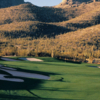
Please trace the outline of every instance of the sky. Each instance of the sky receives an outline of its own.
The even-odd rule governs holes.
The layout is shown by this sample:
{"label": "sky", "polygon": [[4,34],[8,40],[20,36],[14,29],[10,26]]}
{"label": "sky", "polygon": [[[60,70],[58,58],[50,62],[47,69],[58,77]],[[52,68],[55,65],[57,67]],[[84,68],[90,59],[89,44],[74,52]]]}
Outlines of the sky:
{"label": "sky", "polygon": [[43,6],[52,6],[57,5],[63,1],[61,0],[23,0],[26,2],[30,2],[35,5],[42,7]]}

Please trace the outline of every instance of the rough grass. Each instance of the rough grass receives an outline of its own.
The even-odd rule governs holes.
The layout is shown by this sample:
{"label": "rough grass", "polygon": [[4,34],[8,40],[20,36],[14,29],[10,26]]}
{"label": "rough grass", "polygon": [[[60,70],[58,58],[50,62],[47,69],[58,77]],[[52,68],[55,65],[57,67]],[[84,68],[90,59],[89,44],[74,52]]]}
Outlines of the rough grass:
{"label": "rough grass", "polygon": [[[1,81],[0,83],[4,83],[0,86],[0,98],[2,99],[11,100],[15,99],[16,100],[18,99],[23,100],[58,100],[99,100],[100,96],[99,94],[100,92],[99,87],[100,89],[100,81],[99,77],[100,75],[100,71],[98,68],[88,67],[91,66],[97,66],[99,65],[88,64],[82,63],[84,64],[77,64],[61,62],[29,62],[24,61],[16,62],[0,61],[0,64],[3,64],[4,66],[16,68],[18,70],[30,72],[43,73],[41,74],[49,75],[51,78],[48,80],[43,80],[27,79],[23,79],[26,81],[22,84],[18,83],[19,84],[6,82],[5,81]],[[48,61],[52,58],[47,58],[48,60]],[[9,88],[8,86],[9,83]]]}

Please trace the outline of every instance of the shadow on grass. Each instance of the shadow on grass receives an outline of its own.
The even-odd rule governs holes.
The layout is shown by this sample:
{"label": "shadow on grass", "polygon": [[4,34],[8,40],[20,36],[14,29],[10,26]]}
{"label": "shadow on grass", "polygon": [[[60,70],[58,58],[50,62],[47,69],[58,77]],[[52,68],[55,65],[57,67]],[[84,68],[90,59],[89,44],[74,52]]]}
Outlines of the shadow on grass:
{"label": "shadow on grass", "polygon": [[[53,65],[53,66],[64,66],[67,67],[68,66],[68,67],[70,66],[73,67],[71,64],[74,64],[74,65],[76,64],[77,65],[78,63],[71,63],[71,62],[66,62],[66,63],[61,62],[61,63],[58,62],[58,63],[56,62],[55,63],[53,62],[53,63],[43,62],[38,64]],[[75,66],[74,67],[75,67]],[[59,74],[58,74],[59,75]]]}
{"label": "shadow on grass", "polygon": [[[12,68],[10,67],[1,67],[0,70],[0,74],[4,74],[5,76],[5,78],[12,78],[21,79],[25,81],[23,82],[19,82],[5,81],[0,80],[0,84],[3,84],[1,85],[0,86],[0,90],[21,90],[26,89],[24,90],[28,89],[26,90],[33,89],[40,88],[42,83],[43,83],[47,80],[45,78],[44,80],[42,79],[28,78],[18,76],[14,76],[8,72],[4,71],[7,70],[12,70],[10,69],[6,69],[8,68]],[[45,72],[39,71],[27,70],[19,68],[14,68],[16,71],[21,73],[21,71],[23,75],[23,72],[27,74],[28,73],[32,74],[36,74],[48,76],[53,75],[60,75],[56,73]]]}
{"label": "shadow on grass", "polygon": [[64,99],[52,98],[42,98],[32,97],[20,96],[16,96],[6,95],[0,94],[0,100],[82,100],[80,99]]}
{"label": "shadow on grass", "polygon": [[[38,98],[41,98],[39,96],[35,94],[30,91],[32,89],[37,89],[41,87],[41,84],[45,82],[44,80],[37,79],[33,79],[25,78],[17,77],[9,76],[9,78],[18,78],[19,80],[19,78],[25,81],[23,82],[18,82],[4,81],[0,81],[0,84],[3,84],[1,85],[0,86],[0,90],[5,90],[5,91],[9,90],[9,95],[10,93],[10,91],[13,90],[26,90],[27,91],[34,96]],[[0,97],[1,97],[1,96],[0,95]]]}
{"label": "shadow on grass", "polygon": [[[8,82],[3,81],[1,82],[0,80],[0,84],[2,84],[2,86],[0,86],[0,90],[5,90],[5,91],[9,90],[9,95],[5,94],[0,94],[0,99],[3,100],[3,99],[8,100],[80,100],[78,99],[66,99],[52,98],[46,98],[40,97],[34,93],[30,91],[32,90],[31,89],[41,90],[45,91],[44,90],[49,91],[53,92],[51,91],[67,92],[76,92],[73,90],[66,90],[62,89],[62,90],[55,88],[52,89],[48,88],[41,88],[41,84],[44,83],[42,80],[33,79],[35,80],[31,79],[25,79],[24,77],[25,82],[23,83]],[[28,91],[32,96],[33,94],[33,97],[28,96],[24,96],[14,95],[10,94],[10,91],[14,91],[15,90],[24,90]]]}
{"label": "shadow on grass", "polygon": [[58,60],[64,62],[72,63],[77,64],[82,64],[82,61],[77,61],[67,60],[56,58]]}
{"label": "shadow on grass", "polygon": [[[0,98],[8,98],[6,97],[10,98],[14,98],[12,97],[16,98],[16,96],[14,96],[10,95],[10,91],[19,90],[25,90],[31,94],[32,95],[34,95],[32,96],[38,99],[32,99],[34,100],[38,100],[39,97],[39,100],[42,100],[41,97],[40,97],[34,93],[29,90],[33,89],[37,89],[41,88],[41,84],[42,84],[47,80],[38,79],[30,78],[26,78],[13,76],[7,72],[1,69],[5,69],[8,67],[1,67],[0,74],[1,75],[7,75],[3,77],[7,79],[11,78],[10,79],[16,78],[14,79],[21,79],[25,81],[21,82],[17,82],[7,81],[0,80],[0,85],[1,83],[0,88],[0,90],[4,90],[5,91],[9,90],[9,95],[5,95],[3,94],[1,95],[0,93]],[[32,73],[44,75],[48,76],[52,75],[56,75],[56,73],[50,73],[38,71],[34,71],[26,70],[18,68],[16,68],[16,71],[21,72]],[[29,100],[31,100],[30,96],[29,98],[28,96]],[[24,98],[26,98],[25,96]],[[19,99],[19,96],[18,97]]]}
{"label": "shadow on grass", "polygon": [[[1,70],[2,71],[2,75],[3,74],[9,75],[5,78],[16,78],[24,80],[24,82],[18,82],[4,81],[0,80],[0,85],[1,83],[0,88],[1,92],[3,89],[4,93],[5,94],[0,94],[0,100],[4,100],[2,99],[7,100],[79,100],[77,99],[59,99],[58,97],[56,98],[43,98],[36,94],[31,91],[32,90],[45,90],[49,91],[53,92],[51,91],[67,92],[76,92],[73,90],[61,89],[61,90],[56,88],[50,89],[52,88],[46,88],[42,87],[42,84],[46,82],[47,81],[51,81],[49,80],[34,79],[30,78],[25,78],[12,76],[12,75]],[[56,73],[52,73],[37,71],[26,70],[24,69],[16,68],[16,70],[22,72],[33,73],[45,75],[49,76],[52,75],[59,75]],[[30,92],[31,97],[29,96],[20,96],[21,94],[20,95],[14,94],[14,92],[11,91],[15,91],[13,90],[19,90],[17,91],[22,90],[24,90],[28,92],[29,94]],[[63,82],[63,81],[62,77],[61,80],[53,80],[56,81]],[[9,92],[8,96],[7,93],[5,92],[9,91]],[[1,71],[0,73],[1,75]],[[13,94],[12,96],[12,92]]]}
{"label": "shadow on grass", "polygon": [[91,66],[93,65],[87,67],[99,68],[99,66]]}
{"label": "shadow on grass", "polygon": [[[21,71],[21,72],[27,72],[27,73],[36,73],[36,74],[42,74],[42,75],[50,76],[50,75],[61,75],[59,73],[52,73],[52,72],[43,72],[43,71],[36,71],[36,70],[27,70],[27,69],[23,69],[23,68],[25,68],[25,66],[23,66],[22,65],[18,67],[18,65],[9,65],[9,64],[6,64],[6,66],[8,66],[9,68],[13,68],[16,69],[17,71]],[[48,65],[46,62],[43,62],[41,63],[41,62],[38,62],[38,64],[47,64]],[[34,63],[35,64],[36,63],[37,64],[37,62],[29,62],[29,63]],[[26,60],[25,63],[27,63]],[[53,64],[50,64],[50,65],[53,65]],[[6,72],[3,72],[3,73],[6,73]],[[20,68],[20,67],[22,67]],[[58,64],[59,65],[59,64]],[[22,68],[22,69],[21,68]],[[0,73],[1,73],[1,72]]]}

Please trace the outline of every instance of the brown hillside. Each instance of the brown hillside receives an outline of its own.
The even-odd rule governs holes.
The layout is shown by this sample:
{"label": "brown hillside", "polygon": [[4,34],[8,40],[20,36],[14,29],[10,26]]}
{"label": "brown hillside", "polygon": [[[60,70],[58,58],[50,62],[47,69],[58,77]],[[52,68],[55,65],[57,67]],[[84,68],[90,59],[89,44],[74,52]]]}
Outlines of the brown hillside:
{"label": "brown hillside", "polygon": [[[18,55],[26,55],[30,52],[27,51],[33,52],[33,54],[37,54],[38,51],[38,53],[40,52],[51,53],[51,51],[54,51],[54,54],[57,55],[65,55],[75,57],[80,57],[80,56],[84,58],[84,57],[89,58],[91,56],[96,57],[100,57],[100,25],[96,25],[94,26],[83,29],[80,29],[76,31],[72,32],[69,32],[62,35],[58,35],[54,38],[45,38],[47,37],[43,38],[33,39],[26,37],[28,38],[20,38],[14,39],[4,38],[3,35],[1,39],[0,37],[1,49],[1,53],[5,55],[6,53],[10,54],[18,52],[17,51],[21,53]],[[15,49],[16,47],[16,51]],[[9,48],[9,52],[8,50]],[[12,48],[14,49],[11,49]]]}
{"label": "brown hillside", "polygon": [[16,38],[21,37],[31,36],[36,38],[40,37],[44,37],[46,35],[48,37],[54,37],[56,35],[71,31],[71,30],[68,29],[63,27],[49,24],[41,22],[35,21],[25,21],[23,22],[15,22],[8,24],[0,25],[0,33],[6,36],[6,37],[9,36]]}
{"label": "brown hillside", "polygon": [[24,4],[16,6],[13,6],[8,8],[4,8],[0,9],[0,24],[12,23],[14,21],[19,21],[17,22],[24,21],[31,21],[29,20],[34,21],[49,22],[59,22],[68,20],[76,17],[81,15],[82,14],[87,13],[85,12],[89,12],[93,10],[95,9],[93,8],[97,9],[100,5],[100,3],[92,3],[90,4],[85,4],[78,7],[73,7],[69,9],[70,8],[63,9],[59,8],[47,7],[38,7],[31,4]]}
{"label": "brown hillside", "polygon": [[[28,7],[30,5],[24,4],[23,5],[13,6],[8,8],[4,8],[0,9],[0,24],[3,25],[1,24],[6,24],[14,22],[18,21],[17,22],[32,20],[33,22],[33,20],[36,21],[37,19],[36,18],[36,14],[31,11]],[[34,6],[33,6],[34,8],[36,7]]]}
{"label": "brown hillside", "polygon": [[[0,32],[6,36],[17,37],[15,38],[20,37],[30,36],[35,37],[42,37],[45,35],[47,35],[49,37],[53,37],[58,34],[58,35],[61,34],[71,31],[73,31],[81,28],[90,27],[90,26],[98,24],[100,22],[99,18],[100,12],[100,2],[95,2],[97,3],[93,3],[81,5],[78,7],[73,7],[69,9],[70,8],[63,9],[59,8],[47,7],[38,7],[34,5],[30,4],[24,4],[7,8],[0,9]],[[69,19],[71,20],[68,20]]]}
{"label": "brown hillside", "polygon": [[[89,12],[87,12],[81,15],[70,20],[57,23],[52,23],[55,25],[66,27],[67,27],[72,30],[76,30],[82,28],[84,28],[99,24],[100,22],[100,6],[98,7],[93,10]],[[91,6],[93,5],[97,5],[97,3],[92,3]],[[100,5],[100,1],[98,4]]]}
{"label": "brown hillside", "polygon": [[[5,55],[15,54],[23,56],[22,55],[22,51],[24,52],[23,55],[27,55],[32,53],[37,55],[37,53],[43,52],[48,53],[50,54],[54,52],[55,55],[68,55],[76,57],[79,57],[79,55],[84,58],[96,57],[100,57],[100,2],[93,2],[88,4],[84,3],[83,3],[78,6],[68,8],[64,8],[44,7],[38,7],[34,5],[30,4],[24,4],[7,8],[4,8],[0,9],[0,54]],[[9,48],[9,53],[8,51]]]}

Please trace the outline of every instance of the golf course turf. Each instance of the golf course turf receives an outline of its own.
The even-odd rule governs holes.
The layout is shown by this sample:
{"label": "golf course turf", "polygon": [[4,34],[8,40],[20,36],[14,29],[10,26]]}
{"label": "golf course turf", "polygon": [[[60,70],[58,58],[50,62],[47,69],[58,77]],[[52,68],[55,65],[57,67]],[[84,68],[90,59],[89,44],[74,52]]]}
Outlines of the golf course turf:
{"label": "golf course turf", "polygon": [[[96,67],[90,67],[93,66],[97,66],[99,65],[92,64],[88,64],[84,63],[80,64],[71,63],[60,61],[56,59],[47,57],[49,58],[41,57],[43,58],[39,58],[44,61],[42,62],[38,62],[20,61],[15,62],[7,61],[0,61],[0,65],[3,65],[4,67],[13,68],[17,70],[18,71],[30,73],[35,73],[45,75],[50,77],[50,79],[48,80],[44,80],[31,78],[15,77],[14,78],[16,78],[24,80],[24,82],[13,82],[0,80],[0,100],[100,100],[100,69]],[[1,70],[0,69],[0,74],[8,74],[10,75],[6,77],[8,78],[12,78],[14,77],[8,73]]]}

